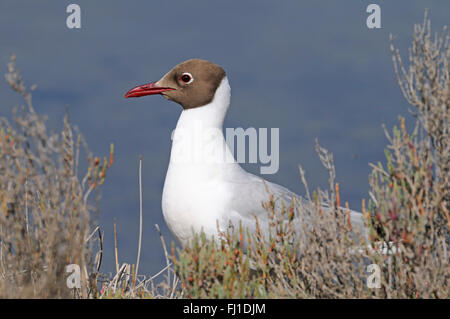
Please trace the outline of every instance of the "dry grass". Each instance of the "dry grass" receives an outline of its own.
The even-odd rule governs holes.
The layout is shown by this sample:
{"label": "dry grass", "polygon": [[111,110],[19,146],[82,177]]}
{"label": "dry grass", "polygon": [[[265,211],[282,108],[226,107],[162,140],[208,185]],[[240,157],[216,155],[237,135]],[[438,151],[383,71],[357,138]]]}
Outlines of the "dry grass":
{"label": "dry grass", "polygon": [[[223,234],[222,240],[212,240],[198,233],[187,247],[169,252],[164,239],[160,236],[167,264],[159,273],[149,277],[139,274],[142,220],[142,158],[139,162],[140,234],[136,264],[119,262],[116,226],[115,231],[116,273],[108,276],[100,273],[103,248],[103,234],[99,227],[93,227],[92,218],[95,210],[88,202],[89,195],[104,182],[106,171],[113,163],[113,148],[108,159],[95,158],[83,147],[89,160],[87,173],[81,179],[77,168],[80,156],[80,146],[86,144],[80,134],[75,135],[66,115],[61,134],[48,134],[43,119],[36,114],[32,106],[31,92],[25,88],[12,59],[6,78],[13,89],[24,96],[26,106],[15,111],[15,125],[0,118],[0,297],[28,297],[51,298],[66,297],[91,298],[448,298],[450,270],[448,252],[450,242],[449,191],[449,146],[450,62],[449,35],[445,27],[441,34],[432,35],[429,20],[425,17],[424,23],[415,26],[408,67],[404,66],[391,38],[393,61],[399,84],[417,119],[415,130],[408,132],[403,117],[390,133],[387,129],[386,163],[374,165],[370,178],[370,200],[361,202],[367,233],[362,234],[350,221],[348,207],[339,194],[339,186],[336,182],[332,155],[317,144],[319,158],[329,173],[329,189],[310,192],[302,168],[300,174],[307,191],[307,201],[296,199],[278,208],[271,197],[265,204],[271,237],[267,240],[260,229],[252,235],[242,228]],[[65,266],[72,263],[80,265],[82,270],[81,289],[67,289]],[[370,273],[366,267],[372,264],[379,266],[381,278],[380,288],[369,288],[367,283]],[[298,227],[292,222],[299,218],[309,221]],[[98,251],[94,254],[94,242],[98,242]],[[388,243],[384,251],[378,243]]]}
{"label": "dry grass", "polygon": [[24,97],[26,105],[14,110],[14,124],[10,124],[5,118],[0,118],[0,297],[42,298],[69,297],[74,293],[67,289],[65,266],[69,264],[78,264],[81,268],[82,287],[77,292],[82,297],[86,297],[91,293],[93,288],[89,281],[88,273],[92,273],[91,280],[96,278],[90,262],[91,258],[91,247],[86,242],[94,209],[88,202],[89,195],[103,183],[107,170],[113,163],[113,153],[111,148],[110,158],[102,160],[86,152],[89,161],[88,170],[81,180],[78,176],[78,167],[81,145],[86,145],[80,134],[75,134],[70,124],[68,114],[64,119],[64,126],[61,134],[48,134],[44,118],[38,115],[33,108],[31,91],[26,88],[15,66],[15,57],[12,57],[5,78],[13,89]]}

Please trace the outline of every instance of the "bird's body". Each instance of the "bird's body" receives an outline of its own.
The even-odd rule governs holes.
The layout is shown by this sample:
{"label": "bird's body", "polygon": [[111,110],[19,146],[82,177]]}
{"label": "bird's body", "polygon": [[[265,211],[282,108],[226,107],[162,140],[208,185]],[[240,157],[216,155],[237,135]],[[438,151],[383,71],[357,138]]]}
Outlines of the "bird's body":
{"label": "bird's body", "polygon": [[247,172],[235,161],[222,133],[223,120],[229,105],[230,95],[230,88],[226,76],[217,89],[214,99],[209,104],[198,108],[183,110],[174,133],[170,162],[166,177],[162,199],[162,207],[165,220],[174,235],[181,243],[185,243],[192,235],[193,231],[197,233],[203,230],[207,236],[213,236],[217,237],[218,231],[225,231],[230,222],[241,221],[243,225],[251,230],[255,228],[255,216],[262,218],[268,212],[262,207],[262,203],[268,201],[270,191],[287,199],[294,194],[279,185],[273,184]]}
{"label": "bird's body", "polygon": [[[280,209],[283,203],[288,206],[294,197],[301,198],[282,186],[272,183],[245,171],[235,160],[225,140],[223,133],[223,124],[230,102],[230,85],[223,69],[207,61],[194,59],[184,62],[174,68],[159,81],[130,90],[125,97],[159,94],[182,105],[183,109],[174,132],[169,166],[166,176],[162,198],[162,207],[164,219],[172,233],[181,244],[186,244],[193,234],[202,231],[209,237],[217,238],[220,232],[224,231],[232,224],[235,228],[240,223],[251,232],[256,230],[255,216],[264,230],[268,222],[268,211],[261,205],[269,200],[271,194]],[[361,214],[352,211],[351,218],[356,225],[362,225]],[[196,78],[200,84],[191,91],[186,91]],[[184,77],[187,73],[190,81]],[[198,103],[192,102],[193,97]]]}

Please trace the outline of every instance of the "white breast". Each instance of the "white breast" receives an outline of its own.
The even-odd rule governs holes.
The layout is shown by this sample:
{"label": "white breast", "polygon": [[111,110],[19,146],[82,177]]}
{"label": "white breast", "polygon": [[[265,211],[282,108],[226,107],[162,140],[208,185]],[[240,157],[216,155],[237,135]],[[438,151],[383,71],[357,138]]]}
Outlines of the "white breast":
{"label": "white breast", "polygon": [[170,162],[165,181],[162,199],[162,205],[163,215],[168,226],[175,237],[183,244],[195,232],[204,231],[208,236],[217,235],[217,221],[221,221],[229,211],[232,198],[229,184],[225,182],[228,176],[234,172],[241,169],[234,159],[226,144],[222,131],[223,121],[230,101],[230,89],[228,81],[225,77],[216,92],[212,102],[202,107],[184,110],[180,116],[173,137]]}

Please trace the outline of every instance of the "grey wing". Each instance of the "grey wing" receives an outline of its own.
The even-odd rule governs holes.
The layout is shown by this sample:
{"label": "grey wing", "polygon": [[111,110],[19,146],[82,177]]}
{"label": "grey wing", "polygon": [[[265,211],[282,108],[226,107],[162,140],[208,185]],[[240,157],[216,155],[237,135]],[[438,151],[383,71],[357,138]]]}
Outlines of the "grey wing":
{"label": "grey wing", "polygon": [[[289,207],[294,199],[296,207],[300,203],[307,205],[307,201],[302,197],[296,194],[283,186],[267,181],[260,177],[246,172],[246,174],[242,175],[238,178],[234,177],[229,182],[231,187],[233,187],[232,209],[235,215],[230,215],[231,219],[242,221],[243,226],[247,228],[251,231],[255,231],[255,216],[263,227],[268,221],[268,211],[263,207],[263,203],[267,203],[270,199],[270,195],[273,195],[275,206],[275,210],[278,214],[283,207]],[[361,213],[351,210],[350,215],[352,225],[362,233],[366,233]],[[308,223],[308,218],[305,214],[304,216],[298,216],[294,222],[298,224],[305,222]],[[322,204],[325,211],[330,210],[329,206]]]}
{"label": "grey wing", "polygon": [[276,212],[280,212],[283,206],[288,207],[291,205],[293,198],[300,199],[300,197],[288,189],[284,187],[265,180],[260,177],[254,175],[246,172],[246,174],[235,177],[229,180],[229,185],[233,188],[231,204],[231,208],[233,212],[230,217],[235,220],[241,220],[244,226],[252,230],[255,228],[255,217],[257,217],[259,222],[262,223],[268,222],[268,212],[263,206],[263,204],[269,202],[271,194],[275,203],[275,208]]}

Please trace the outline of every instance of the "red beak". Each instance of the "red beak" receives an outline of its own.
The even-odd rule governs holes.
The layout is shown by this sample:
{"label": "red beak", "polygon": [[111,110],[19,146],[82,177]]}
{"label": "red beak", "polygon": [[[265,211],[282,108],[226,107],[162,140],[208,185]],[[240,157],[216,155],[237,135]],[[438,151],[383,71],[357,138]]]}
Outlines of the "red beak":
{"label": "red beak", "polygon": [[130,90],[125,94],[124,98],[139,97],[149,95],[161,94],[163,92],[167,91],[174,90],[173,88],[156,86],[156,82],[151,82],[153,83],[150,83],[138,86]]}

